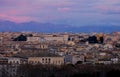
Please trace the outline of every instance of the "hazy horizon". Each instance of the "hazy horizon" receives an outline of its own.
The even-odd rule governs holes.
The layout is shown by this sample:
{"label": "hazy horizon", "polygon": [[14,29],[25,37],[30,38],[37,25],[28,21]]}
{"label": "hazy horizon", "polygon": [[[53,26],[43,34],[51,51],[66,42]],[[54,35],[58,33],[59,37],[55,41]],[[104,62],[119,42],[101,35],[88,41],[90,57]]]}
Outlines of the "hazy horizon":
{"label": "hazy horizon", "polygon": [[95,25],[112,25],[119,26],[120,22],[120,2],[119,0],[83,0],[47,0],[0,0],[0,20],[6,20],[15,22],[20,23],[26,22],[33,21],[44,23],[49,23],[64,24],[68,24],[76,26]]}

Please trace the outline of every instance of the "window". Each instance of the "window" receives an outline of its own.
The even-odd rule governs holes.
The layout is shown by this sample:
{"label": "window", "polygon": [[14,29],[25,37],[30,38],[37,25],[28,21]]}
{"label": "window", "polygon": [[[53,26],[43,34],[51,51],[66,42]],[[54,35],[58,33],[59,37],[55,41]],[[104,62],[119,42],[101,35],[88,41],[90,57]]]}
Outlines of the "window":
{"label": "window", "polygon": [[51,60],[51,59],[49,57],[48,62],[49,64]]}
{"label": "window", "polygon": [[42,58],[42,63],[44,63],[44,58]]}
{"label": "window", "polygon": [[19,61],[15,62],[18,64],[19,64]]}
{"label": "window", "polygon": [[38,65],[40,63],[38,60]]}
{"label": "window", "polygon": [[58,63],[60,64],[61,63],[60,59]]}
{"label": "window", "polygon": [[47,57],[46,59],[46,64],[47,62]]}
{"label": "window", "polygon": [[14,69],[11,71],[16,72],[16,70]]}
{"label": "window", "polygon": [[8,62],[11,64],[12,64],[12,61]]}

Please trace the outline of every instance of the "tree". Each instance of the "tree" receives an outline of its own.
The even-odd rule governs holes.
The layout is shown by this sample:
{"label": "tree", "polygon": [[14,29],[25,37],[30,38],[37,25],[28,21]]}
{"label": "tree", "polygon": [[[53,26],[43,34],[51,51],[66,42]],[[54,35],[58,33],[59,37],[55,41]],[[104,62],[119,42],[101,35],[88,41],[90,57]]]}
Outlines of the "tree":
{"label": "tree", "polygon": [[21,34],[21,35],[14,39],[12,40],[15,41],[27,41],[27,37],[26,36]]}
{"label": "tree", "polygon": [[104,43],[104,38],[102,37],[100,37],[100,43],[104,44],[102,43]]}
{"label": "tree", "polygon": [[96,36],[92,36],[88,38],[89,43],[98,43],[97,38]]}

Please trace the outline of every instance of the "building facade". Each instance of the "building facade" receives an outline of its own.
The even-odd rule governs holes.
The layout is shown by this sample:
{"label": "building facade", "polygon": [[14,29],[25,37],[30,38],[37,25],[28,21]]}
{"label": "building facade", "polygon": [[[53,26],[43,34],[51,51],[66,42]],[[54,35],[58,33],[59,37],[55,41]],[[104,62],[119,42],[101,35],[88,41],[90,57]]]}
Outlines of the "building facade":
{"label": "building facade", "polygon": [[28,63],[33,64],[47,64],[60,65],[64,64],[64,58],[62,57],[29,57],[28,59]]}

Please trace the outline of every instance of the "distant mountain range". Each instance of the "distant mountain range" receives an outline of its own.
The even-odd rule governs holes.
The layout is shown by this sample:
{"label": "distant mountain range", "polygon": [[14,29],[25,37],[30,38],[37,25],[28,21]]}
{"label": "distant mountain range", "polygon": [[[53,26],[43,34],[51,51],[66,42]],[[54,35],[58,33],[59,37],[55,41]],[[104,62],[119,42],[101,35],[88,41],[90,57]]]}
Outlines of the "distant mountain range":
{"label": "distant mountain range", "polygon": [[120,26],[105,25],[100,26],[102,25],[96,26],[80,26],[78,27],[70,25],[60,24],[45,23],[33,22],[19,23],[17,23],[9,21],[0,21],[0,31],[3,31],[1,32],[6,31],[19,32],[23,31],[38,32],[106,32],[104,33],[109,32],[120,31]]}

